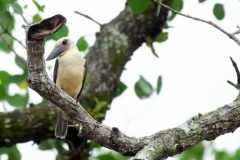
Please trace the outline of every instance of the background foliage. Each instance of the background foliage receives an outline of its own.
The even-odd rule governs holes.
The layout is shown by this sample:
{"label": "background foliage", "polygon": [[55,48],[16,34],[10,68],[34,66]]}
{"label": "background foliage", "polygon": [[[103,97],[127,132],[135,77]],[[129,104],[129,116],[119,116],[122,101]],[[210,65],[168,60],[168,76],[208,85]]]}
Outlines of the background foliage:
{"label": "background foliage", "polygon": [[[24,49],[25,47],[24,42],[20,42],[12,33],[16,25],[16,17],[19,16],[28,24],[35,23],[42,19],[40,12],[44,12],[45,4],[41,4],[41,1],[32,0],[32,2],[38,10],[35,14],[32,15],[32,21],[26,20],[24,10],[28,7],[27,3],[25,6],[20,6],[17,0],[0,0],[0,46],[1,54],[8,54],[13,52],[15,55],[15,62],[16,64],[22,72],[21,74],[11,74],[3,70],[0,73],[0,101],[3,107],[6,102],[17,109],[23,109],[30,106],[31,102],[29,100],[29,90],[26,81],[27,75],[26,60],[18,56],[13,45],[15,43],[19,43]],[[181,160],[190,160],[194,159],[199,160],[203,160],[206,150],[210,151],[215,160],[228,160],[230,159],[235,160],[240,159],[240,149],[236,150],[235,154],[231,154],[223,150],[218,151],[209,143],[202,143],[177,156]],[[160,94],[163,83],[161,75],[160,74],[156,80],[156,84],[151,84],[147,79],[149,78],[139,75],[139,79],[134,86],[134,91],[139,99],[145,99],[151,97],[152,93]],[[159,44],[167,41],[170,34],[167,29],[171,27],[166,24],[165,27],[166,30],[158,35],[154,41],[150,41],[146,40],[146,44],[155,57],[159,59],[159,55],[154,50],[153,43]],[[131,9],[133,14],[137,14],[143,12],[148,6],[150,0],[126,0]],[[21,160],[21,154],[15,144],[15,146],[9,147],[4,147],[0,148],[0,160],[2,155],[7,155],[9,160]],[[118,154],[118,153],[110,151],[104,151],[97,145],[95,150],[99,155],[94,157],[99,160],[117,159],[129,159]],[[51,150],[55,149],[58,150],[65,144],[61,141],[56,139],[50,139],[40,143],[39,148],[41,150]],[[212,8],[212,12],[217,20],[222,20],[225,16],[224,6],[220,3],[216,3]],[[46,44],[50,39],[55,41],[64,36],[68,36],[69,30],[69,26],[65,26],[58,32],[46,38]],[[82,52],[87,53],[89,47],[90,47],[84,36],[81,36],[76,42],[78,49]],[[181,12],[185,1],[181,0],[174,0],[171,7],[176,10]],[[127,89],[127,85],[123,81],[119,85],[117,92],[117,96],[119,96]],[[100,116],[95,113],[99,107],[106,107],[106,102],[99,102],[97,98],[96,100],[98,106],[92,111],[91,115]],[[18,87],[18,88],[12,96],[8,87],[12,84]],[[172,21],[177,16],[172,12],[169,17],[169,21]],[[56,158],[58,160],[63,158],[60,151]],[[205,0],[199,0],[199,5],[205,2]],[[159,14],[160,5],[156,14]],[[41,103],[46,103],[43,99]]]}

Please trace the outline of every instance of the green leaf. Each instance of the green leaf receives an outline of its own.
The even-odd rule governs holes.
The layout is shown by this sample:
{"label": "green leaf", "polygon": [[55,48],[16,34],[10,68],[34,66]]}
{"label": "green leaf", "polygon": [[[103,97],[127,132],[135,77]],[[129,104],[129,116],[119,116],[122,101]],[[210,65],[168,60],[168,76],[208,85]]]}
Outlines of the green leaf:
{"label": "green leaf", "polygon": [[41,5],[43,6],[39,5],[39,3],[37,1],[33,0],[32,0],[36,7],[37,7],[39,11],[44,12],[45,5]]}
{"label": "green leaf", "polygon": [[38,147],[40,150],[48,150],[56,148],[55,147],[55,139],[49,139],[47,140],[41,141]]}
{"label": "green leaf", "polygon": [[94,118],[94,119],[105,118],[106,115],[102,113],[95,113]]}
{"label": "green leaf", "polygon": [[10,74],[4,71],[0,71],[0,100],[6,99],[6,98],[8,95],[8,88],[9,82],[8,80],[10,75],[8,75]]}
{"label": "green leaf", "polygon": [[7,95],[6,88],[5,86],[1,85],[0,86],[0,100],[1,100],[5,99]]}
{"label": "green leaf", "polygon": [[25,6],[24,4],[24,9],[27,9],[28,7],[27,3]]}
{"label": "green leaf", "polygon": [[67,26],[65,24],[65,26],[61,28],[58,32],[54,33],[52,38],[56,41],[57,40],[63,37],[66,37],[67,36],[69,31]]}
{"label": "green leaf", "polygon": [[21,155],[17,147],[16,146],[15,144],[14,146],[10,147],[1,147],[0,150],[0,155],[5,154],[9,155],[8,156],[8,160],[21,160]]}
{"label": "green leaf", "polygon": [[8,85],[9,84],[9,80],[8,82],[10,76],[8,72],[4,71],[0,71],[0,84],[3,85]]}
{"label": "green leaf", "polygon": [[122,94],[127,88],[127,87],[124,83],[120,81],[120,82],[117,89],[116,97]]}
{"label": "green leaf", "polygon": [[8,96],[6,99],[9,104],[14,107],[19,108],[26,108],[27,103],[28,101],[28,97],[29,99],[28,92],[27,94],[23,96],[19,94],[16,94],[12,96]]}
{"label": "green leaf", "polygon": [[[181,11],[183,7],[183,0],[174,0],[171,6],[172,9],[179,11]],[[174,14],[176,13],[172,13],[170,17],[169,16],[169,21],[173,20],[176,15]]]}
{"label": "green leaf", "polygon": [[[3,20],[1,21],[5,20],[6,17],[10,18],[8,19],[3,23],[1,23],[2,27],[3,27],[2,29],[0,26],[0,32],[3,32],[3,28],[4,28],[5,29],[9,32],[11,33],[14,28],[15,20],[13,16],[7,11],[5,11],[5,7],[1,12],[1,2],[0,4],[0,21]],[[8,36],[10,35],[4,34],[1,36]],[[1,16],[2,16],[4,17],[1,18]]]}
{"label": "green leaf", "polygon": [[[4,9],[0,11],[0,18],[1,22],[5,22],[1,24],[3,24],[5,28],[9,25],[10,25],[10,22],[11,24],[13,20],[14,22],[13,16],[9,13],[11,12],[7,11],[4,7]],[[1,6],[0,9],[2,9]]]}
{"label": "green leaf", "polygon": [[[161,5],[158,5],[157,11],[157,15],[158,17],[161,9]],[[157,0],[160,2],[162,2],[162,0]]]}
{"label": "green leaf", "polygon": [[200,4],[201,3],[202,3],[206,1],[207,0],[198,0]]}
{"label": "green leaf", "polygon": [[12,46],[13,46],[13,40],[9,35],[5,34],[3,34],[2,37],[3,37],[5,41],[4,42],[1,38],[0,41],[0,50],[4,51],[6,53],[10,53],[11,51],[11,50],[5,42],[6,40],[8,44]]}
{"label": "green leaf", "polygon": [[224,18],[225,14],[224,8],[222,4],[217,3],[217,4],[214,5],[213,12],[214,16],[219,20],[222,20]]}
{"label": "green leaf", "polygon": [[156,52],[154,47],[153,44],[150,44],[149,46],[151,50],[151,51],[155,57],[159,58],[159,57]]}
{"label": "green leaf", "polygon": [[1,13],[1,12],[6,11],[6,6],[5,2],[3,2],[0,0],[0,15]]}
{"label": "green leaf", "polygon": [[141,99],[147,98],[152,94],[153,90],[153,88],[149,82],[145,80],[141,75],[140,78],[137,82],[136,82],[134,87],[136,95]]}
{"label": "green leaf", "polygon": [[215,160],[232,160],[231,155],[225,151],[214,151]]}
{"label": "green leaf", "polygon": [[14,3],[13,2],[12,7],[15,13],[22,14],[23,14],[23,12],[21,7],[18,3]]}
{"label": "green leaf", "polygon": [[128,3],[132,11],[132,12],[136,14],[136,13],[140,13],[144,11],[146,9],[147,9],[149,2],[149,0],[127,0]]}
{"label": "green leaf", "polygon": [[17,57],[15,55],[15,62],[17,65],[17,66],[21,68],[25,71],[25,69],[27,73],[27,68],[25,64]]}
{"label": "green leaf", "polygon": [[5,9],[1,11],[0,12],[0,20],[5,23],[10,24],[13,20],[13,18],[11,14]]}
{"label": "green leaf", "polygon": [[26,74],[21,74],[23,75],[13,75],[9,76],[9,82],[12,83],[16,83],[17,84],[23,82],[21,81],[25,81],[26,77],[27,77]]}
{"label": "green leaf", "polygon": [[157,85],[157,90],[156,88],[157,94],[159,94],[162,86],[162,77],[160,76],[158,76]]}
{"label": "green leaf", "polygon": [[166,29],[171,28],[175,28],[173,26],[169,26],[168,23],[165,23],[163,28]]}
{"label": "green leaf", "polygon": [[155,42],[159,42],[160,43],[166,41],[168,38],[168,32],[162,32],[160,33],[159,33],[155,39]]}
{"label": "green leaf", "polygon": [[[9,4],[8,3],[8,0],[1,0],[1,2],[5,5]],[[0,3],[0,5],[1,5],[1,4]]]}
{"label": "green leaf", "polygon": [[33,23],[36,23],[42,20],[42,18],[39,14],[35,14],[33,17],[33,21],[32,19]]}
{"label": "green leaf", "polygon": [[9,0],[7,1],[11,4],[16,2],[18,0]]}
{"label": "green leaf", "polygon": [[98,155],[96,158],[98,160],[129,160],[129,157],[122,156],[122,155],[116,152],[109,152],[107,153]]}
{"label": "green leaf", "polygon": [[80,51],[84,51],[88,48],[88,44],[84,38],[85,37],[80,37],[77,42],[76,44],[79,50]]}
{"label": "green leaf", "polygon": [[239,160],[240,158],[240,149],[237,149],[235,152],[235,154],[232,158],[231,160]]}
{"label": "green leaf", "polygon": [[11,147],[10,151],[8,153],[8,160],[21,160],[21,156],[20,151],[16,148],[18,147],[15,146]]}
{"label": "green leaf", "polygon": [[58,155],[60,154],[57,155],[55,160],[64,160],[64,159],[63,155]]}
{"label": "green leaf", "polygon": [[[179,160],[193,160],[191,159],[198,160],[203,160],[204,148],[203,144],[201,143],[197,144],[199,145],[194,146],[194,147],[189,149],[181,154],[180,154],[179,158],[180,156]],[[218,160],[220,160],[219,158]]]}

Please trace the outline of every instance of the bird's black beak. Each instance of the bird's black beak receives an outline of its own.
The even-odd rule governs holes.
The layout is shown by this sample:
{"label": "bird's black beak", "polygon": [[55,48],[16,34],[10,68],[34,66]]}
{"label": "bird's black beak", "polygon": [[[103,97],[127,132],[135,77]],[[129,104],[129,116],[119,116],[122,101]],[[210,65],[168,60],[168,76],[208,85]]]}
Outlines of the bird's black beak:
{"label": "bird's black beak", "polygon": [[53,59],[60,55],[64,50],[64,47],[60,45],[61,46],[55,46],[51,53],[50,54],[47,58],[46,61],[52,60]]}

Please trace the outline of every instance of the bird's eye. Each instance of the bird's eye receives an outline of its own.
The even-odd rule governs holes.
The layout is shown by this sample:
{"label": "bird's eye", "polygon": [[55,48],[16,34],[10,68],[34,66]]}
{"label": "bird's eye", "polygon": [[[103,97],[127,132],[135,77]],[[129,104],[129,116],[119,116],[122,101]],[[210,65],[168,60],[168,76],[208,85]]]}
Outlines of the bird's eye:
{"label": "bird's eye", "polygon": [[65,45],[67,44],[67,40],[63,40],[62,44]]}

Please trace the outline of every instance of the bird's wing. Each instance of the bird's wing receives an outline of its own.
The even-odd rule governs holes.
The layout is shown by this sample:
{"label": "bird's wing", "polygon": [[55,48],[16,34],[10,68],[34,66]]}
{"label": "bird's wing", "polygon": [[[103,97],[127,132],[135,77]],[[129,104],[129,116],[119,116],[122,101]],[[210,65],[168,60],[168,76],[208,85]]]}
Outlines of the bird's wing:
{"label": "bird's wing", "polygon": [[57,73],[59,64],[58,59],[56,59],[54,68],[53,79],[54,83],[56,83],[57,77]]}
{"label": "bird's wing", "polygon": [[85,63],[84,68],[85,66],[84,77],[82,82],[82,86],[80,91],[78,95],[77,96],[77,100],[79,100],[80,95],[83,89],[83,88],[85,81],[87,73],[87,62],[85,59]]}

